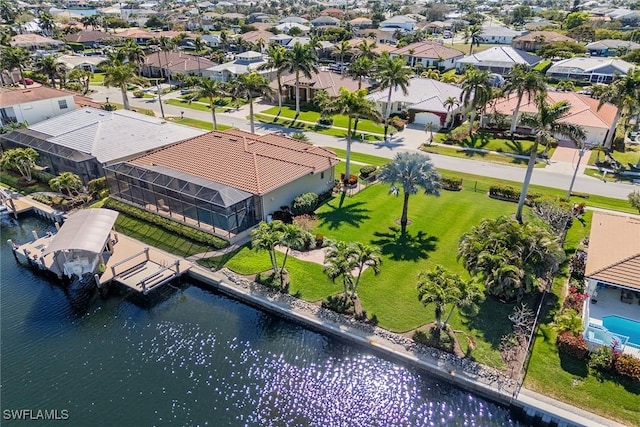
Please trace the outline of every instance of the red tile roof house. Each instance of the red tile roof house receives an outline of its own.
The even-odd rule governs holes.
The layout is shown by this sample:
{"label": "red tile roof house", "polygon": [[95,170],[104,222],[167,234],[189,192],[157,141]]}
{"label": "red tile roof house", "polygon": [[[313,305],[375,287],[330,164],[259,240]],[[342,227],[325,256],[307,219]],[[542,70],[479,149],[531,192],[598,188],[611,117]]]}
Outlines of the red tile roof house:
{"label": "red tile roof house", "polygon": [[70,111],[76,108],[74,94],[69,92],[43,86],[24,89],[16,89],[12,90],[0,88],[0,124],[5,125],[12,122],[34,124]]}
{"label": "red tile roof house", "polygon": [[[324,70],[319,70],[318,73],[311,73],[311,80],[301,74],[299,83],[300,87],[300,98],[301,102],[311,102],[319,90],[325,90],[330,98],[336,98],[343,87],[351,91],[357,90],[359,85],[357,80],[348,76]],[[287,75],[282,75],[283,100],[295,100],[295,72]],[[372,85],[366,80],[362,80],[361,89],[367,89]],[[276,92],[278,89],[278,84],[276,79],[269,84]]]}
{"label": "red tile roof house", "polygon": [[278,134],[257,135],[234,129],[223,132],[215,131],[178,142],[128,161],[106,167],[107,184],[113,197],[221,236],[233,242],[247,235],[252,227],[262,220],[267,220],[273,212],[285,205],[290,205],[296,196],[309,192],[322,193],[332,190],[334,183],[334,167],[339,161],[334,153],[326,149],[295,140]]}
{"label": "red tile roof house", "polygon": [[602,345],[611,345],[613,341],[617,341],[621,350],[640,358],[640,306],[640,233],[640,217],[636,215],[627,215],[605,212],[594,212],[591,226],[585,272],[585,278],[589,298],[586,299],[583,312],[584,335],[591,351]]}
{"label": "red tile roof house", "polygon": [[[616,117],[617,109],[614,105],[606,103],[598,110],[599,100],[583,95],[572,92],[559,92],[549,91],[547,94],[547,102],[551,104],[564,100],[568,101],[571,105],[570,113],[562,121],[581,126],[585,131],[587,136],[585,143],[592,145],[601,145],[610,146],[617,122]],[[495,105],[495,111],[511,117],[517,104],[517,97],[511,96],[497,101]],[[524,96],[519,110],[520,114],[524,113],[537,114],[537,108],[533,99],[528,99],[526,95]]]}

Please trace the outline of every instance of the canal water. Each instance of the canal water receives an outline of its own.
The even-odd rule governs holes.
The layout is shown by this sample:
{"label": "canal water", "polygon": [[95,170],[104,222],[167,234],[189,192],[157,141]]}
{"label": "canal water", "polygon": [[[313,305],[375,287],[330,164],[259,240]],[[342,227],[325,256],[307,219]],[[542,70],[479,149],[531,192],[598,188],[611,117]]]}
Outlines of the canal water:
{"label": "canal water", "polygon": [[6,420],[4,411],[22,409],[67,411],[70,425],[103,426],[292,425],[337,426],[519,426],[506,409],[420,372],[273,316],[192,283],[162,290],[149,303],[125,292],[113,292],[105,299],[77,286],[66,289],[16,263],[6,243],[7,238],[21,243],[31,238],[31,230],[54,230],[50,225],[35,217],[27,217],[18,222],[5,218],[1,220],[0,320],[1,324],[1,393],[2,425],[21,425]]}

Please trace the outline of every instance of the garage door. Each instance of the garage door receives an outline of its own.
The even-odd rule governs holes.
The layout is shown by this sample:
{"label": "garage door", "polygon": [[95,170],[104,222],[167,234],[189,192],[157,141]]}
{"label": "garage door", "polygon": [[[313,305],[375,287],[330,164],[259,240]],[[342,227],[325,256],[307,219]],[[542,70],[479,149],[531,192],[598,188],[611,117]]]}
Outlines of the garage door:
{"label": "garage door", "polygon": [[432,113],[426,112],[422,112],[420,113],[416,112],[415,116],[414,123],[418,124],[425,125],[431,122],[433,126],[433,130],[438,130],[441,126],[440,121],[440,117]]}

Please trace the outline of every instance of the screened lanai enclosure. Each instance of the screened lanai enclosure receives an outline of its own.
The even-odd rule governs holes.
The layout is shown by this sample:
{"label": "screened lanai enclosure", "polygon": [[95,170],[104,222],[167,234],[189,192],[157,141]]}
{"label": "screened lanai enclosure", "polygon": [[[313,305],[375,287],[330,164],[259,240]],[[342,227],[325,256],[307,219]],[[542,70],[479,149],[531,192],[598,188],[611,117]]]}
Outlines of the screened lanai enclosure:
{"label": "screened lanai enclosure", "polygon": [[42,167],[50,174],[57,175],[63,172],[71,172],[79,176],[85,185],[91,180],[103,176],[102,164],[93,156],[71,148],[66,147],[62,145],[47,141],[50,136],[34,130],[28,129],[21,129],[13,131],[1,136],[2,146],[3,150],[14,148],[33,148],[40,154],[35,163]]}
{"label": "screened lanai enclosure", "polygon": [[145,209],[218,235],[231,239],[241,232],[250,228],[259,222],[261,215],[260,198],[251,193],[161,166],[140,166],[127,163],[121,163],[105,167],[107,183],[111,196],[141,207]]}

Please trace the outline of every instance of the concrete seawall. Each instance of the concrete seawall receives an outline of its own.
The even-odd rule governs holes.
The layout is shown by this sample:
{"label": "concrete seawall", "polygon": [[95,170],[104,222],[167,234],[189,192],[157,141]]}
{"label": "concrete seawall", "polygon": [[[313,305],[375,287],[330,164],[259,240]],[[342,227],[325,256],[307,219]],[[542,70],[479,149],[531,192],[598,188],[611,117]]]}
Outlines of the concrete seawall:
{"label": "concrete seawall", "polygon": [[317,331],[330,334],[361,346],[384,356],[428,372],[438,378],[475,393],[487,399],[512,408],[539,424],[565,426],[622,426],[617,423],[525,389],[519,389],[516,382],[504,376],[501,372],[437,350],[417,345],[404,337],[373,326],[361,323],[285,294],[270,290],[224,270],[215,272],[194,265],[188,274],[193,278],[239,300],[297,322]]}

